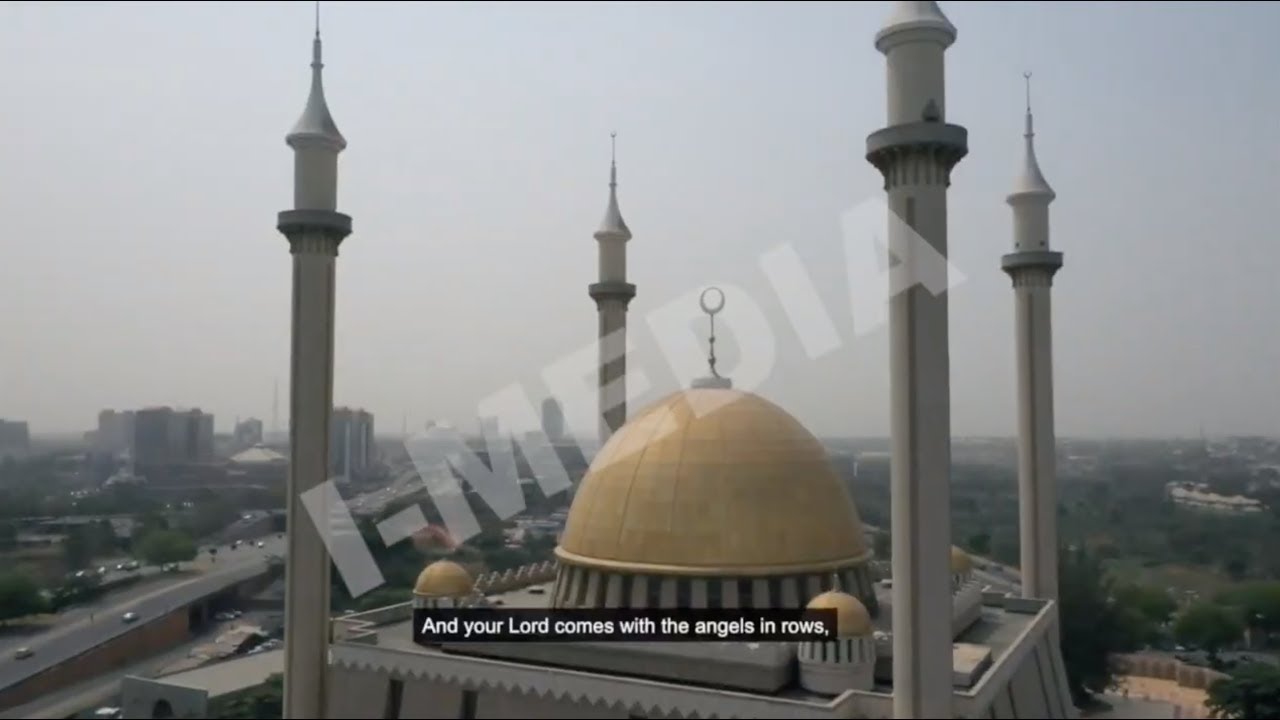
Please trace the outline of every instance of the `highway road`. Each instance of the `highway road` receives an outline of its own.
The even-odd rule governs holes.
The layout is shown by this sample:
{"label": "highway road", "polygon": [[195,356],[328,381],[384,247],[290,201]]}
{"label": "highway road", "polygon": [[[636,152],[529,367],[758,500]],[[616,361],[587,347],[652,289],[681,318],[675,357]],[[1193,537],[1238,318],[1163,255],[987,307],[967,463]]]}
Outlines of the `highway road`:
{"label": "highway road", "polygon": [[[48,667],[64,661],[125,632],[130,628],[165,614],[199,594],[207,593],[212,586],[255,574],[271,555],[284,556],[285,540],[274,535],[262,539],[264,547],[258,548],[250,542],[233,551],[221,547],[215,563],[201,562],[208,569],[197,575],[174,575],[171,582],[150,583],[131,592],[108,595],[93,606],[92,614],[82,612],[69,622],[63,622],[44,633],[23,638],[22,645],[34,651],[34,656],[19,660],[8,648],[0,659],[0,688],[8,687]],[[140,616],[136,622],[127,624],[121,620],[125,612],[135,612]]]}

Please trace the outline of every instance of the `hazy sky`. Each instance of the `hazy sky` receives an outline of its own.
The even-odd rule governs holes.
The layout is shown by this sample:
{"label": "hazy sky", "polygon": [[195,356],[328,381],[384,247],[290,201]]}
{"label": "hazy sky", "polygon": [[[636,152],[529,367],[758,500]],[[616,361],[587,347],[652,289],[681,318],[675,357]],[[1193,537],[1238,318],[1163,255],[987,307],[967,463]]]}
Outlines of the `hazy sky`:
{"label": "hazy sky", "polygon": [[[639,291],[630,315],[640,366],[661,392],[673,389],[674,376],[655,356],[645,315],[710,282],[739,285],[768,316],[780,349],[770,378],[758,388],[822,434],[884,435],[888,428],[888,353],[885,329],[855,337],[839,218],[847,209],[882,196],[879,173],[863,159],[866,135],[885,124],[885,62],[872,43],[890,3],[656,3],[490,4],[325,3],[325,80],[330,107],[350,146],[341,159],[339,206],[356,224],[339,257],[335,401],[370,408],[384,432],[438,417],[472,430],[478,400],[516,380],[541,401],[543,368],[594,340],[596,311],[585,290],[596,274],[595,230],[606,206],[610,131],[617,129],[621,207],[632,230],[628,270]],[[1280,189],[1278,3],[943,3],[960,38],[948,53],[947,119],[969,128],[971,153],[954,172],[949,223],[953,263],[967,278],[951,291],[953,430],[958,434],[1013,434],[1014,404],[1013,292],[998,263],[1012,243],[1008,192],[1022,151],[1023,70],[1032,70],[1039,159],[1059,198],[1053,206],[1053,244],[1067,255],[1054,289],[1057,416],[1062,435],[1280,433],[1279,245],[1273,220]],[[0,416],[30,420],[33,432],[91,430],[97,410],[165,403],[214,411],[221,431],[238,415],[271,419],[273,381],[280,379],[281,423],[288,404],[290,257],[274,217],[292,202],[291,152],[283,142],[307,97],[312,16],[311,3],[9,3],[0,4],[0,236],[8,257],[0,267]],[[815,279],[844,345],[816,360],[807,358],[758,265],[760,255],[781,245],[794,247]],[[747,300],[730,294],[726,320]]]}

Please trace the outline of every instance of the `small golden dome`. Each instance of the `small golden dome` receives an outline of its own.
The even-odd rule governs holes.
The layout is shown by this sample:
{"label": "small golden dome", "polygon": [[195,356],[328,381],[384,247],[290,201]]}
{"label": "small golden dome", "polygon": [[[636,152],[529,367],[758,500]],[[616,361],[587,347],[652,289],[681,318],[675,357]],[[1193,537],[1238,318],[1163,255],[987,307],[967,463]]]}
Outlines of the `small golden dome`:
{"label": "small golden dome", "polygon": [[950,565],[952,574],[955,575],[967,574],[971,572],[972,568],[972,561],[970,556],[965,551],[958,547],[952,545]]}
{"label": "small golden dome", "polygon": [[577,491],[556,554],[563,563],[615,571],[669,575],[734,576],[815,573],[857,565],[871,557],[862,526],[850,494],[819,441],[785,410],[754,394],[723,388],[701,388],[677,392],[645,409],[615,433],[597,455]]}
{"label": "small golden dome", "polygon": [[439,560],[428,565],[418,576],[414,589],[414,595],[429,597],[448,597],[453,598],[467,596],[473,591],[474,580],[468,571],[457,563],[447,560]]}
{"label": "small golden dome", "polygon": [[861,637],[871,635],[873,628],[870,615],[862,602],[854,596],[838,590],[831,590],[818,595],[808,603],[807,610],[821,610],[834,609],[837,614],[837,635],[844,637]]}

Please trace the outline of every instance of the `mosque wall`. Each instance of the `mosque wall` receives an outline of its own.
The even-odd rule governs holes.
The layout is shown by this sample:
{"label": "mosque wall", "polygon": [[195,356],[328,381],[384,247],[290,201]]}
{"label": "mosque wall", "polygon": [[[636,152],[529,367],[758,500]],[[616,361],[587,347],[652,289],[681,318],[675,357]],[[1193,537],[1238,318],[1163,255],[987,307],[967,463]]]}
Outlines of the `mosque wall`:
{"label": "mosque wall", "polygon": [[331,717],[349,718],[374,720],[383,716],[390,679],[388,675],[378,673],[352,670],[331,666],[328,678],[329,711]]}
{"label": "mosque wall", "polygon": [[517,717],[533,720],[552,720],[565,717],[569,720],[611,720],[615,719],[624,720],[630,716],[627,712],[596,706],[583,702],[559,701],[509,693],[488,691],[478,694],[475,717],[478,720],[504,720]]}

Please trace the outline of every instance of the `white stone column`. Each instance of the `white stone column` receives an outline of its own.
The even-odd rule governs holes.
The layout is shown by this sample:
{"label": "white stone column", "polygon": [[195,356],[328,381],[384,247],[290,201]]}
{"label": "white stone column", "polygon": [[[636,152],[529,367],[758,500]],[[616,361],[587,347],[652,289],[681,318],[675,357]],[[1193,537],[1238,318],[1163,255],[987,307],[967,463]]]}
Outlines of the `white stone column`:
{"label": "white stone column", "polygon": [[889,209],[889,244],[896,261],[902,262],[908,281],[891,289],[889,304],[891,427],[891,528],[893,544],[893,656],[894,716],[898,718],[950,718],[952,713],[951,593],[950,584],[950,415],[948,303],[945,266],[934,259],[947,257],[947,192],[952,168],[967,154],[967,131],[946,122],[945,51],[956,39],[955,29],[934,2],[897,2],[886,26],[876,36],[876,46],[886,57],[888,73],[888,126],[868,136],[867,159],[883,173]]}
{"label": "white stone column", "polygon": [[[292,349],[290,419],[291,444],[287,499],[287,541],[285,619],[286,718],[323,718],[330,628],[330,560],[320,532],[301,500],[304,494],[327,481],[332,400],[334,337],[335,265],[339,242],[350,232],[350,218],[335,212],[316,210],[298,210],[281,213],[279,228],[290,240],[293,257]],[[324,523],[330,518],[329,507],[317,509]]]}

